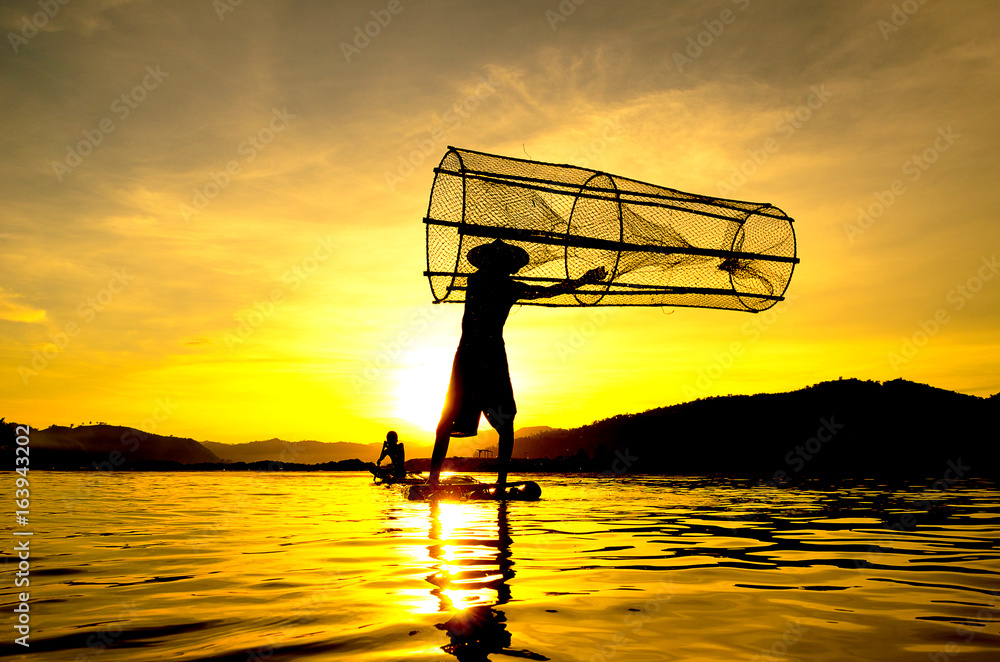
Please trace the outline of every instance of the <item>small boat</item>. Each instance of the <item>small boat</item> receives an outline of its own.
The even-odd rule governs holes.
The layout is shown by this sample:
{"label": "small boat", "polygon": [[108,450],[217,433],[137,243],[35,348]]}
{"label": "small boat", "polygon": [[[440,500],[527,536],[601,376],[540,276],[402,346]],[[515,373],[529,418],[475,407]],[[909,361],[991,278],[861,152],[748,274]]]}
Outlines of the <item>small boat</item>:
{"label": "small boat", "polygon": [[375,484],[398,485],[417,485],[426,482],[427,478],[419,474],[408,472],[405,478],[395,478],[392,474],[391,468],[374,467],[369,469],[374,477]]}
{"label": "small boat", "polygon": [[501,485],[494,483],[481,483],[470,477],[453,476],[443,480],[438,486],[433,487],[424,482],[410,487],[408,493],[409,500],[426,500],[430,499],[459,500],[509,500],[532,501],[538,500],[541,495],[541,488],[536,482],[532,481],[509,482]]}
{"label": "small boat", "polygon": [[444,499],[449,500],[517,500],[530,501],[539,500],[541,493],[541,487],[533,481],[508,482],[502,487],[495,483],[483,483],[470,476],[458,475],[451,475],[442,479],[436,489],[427,484],[427,476],[408,472],[405,478],[394,478],[388,468],[376,467],[371,470],[376,484],[391,486],[408,486],[408,500]]}

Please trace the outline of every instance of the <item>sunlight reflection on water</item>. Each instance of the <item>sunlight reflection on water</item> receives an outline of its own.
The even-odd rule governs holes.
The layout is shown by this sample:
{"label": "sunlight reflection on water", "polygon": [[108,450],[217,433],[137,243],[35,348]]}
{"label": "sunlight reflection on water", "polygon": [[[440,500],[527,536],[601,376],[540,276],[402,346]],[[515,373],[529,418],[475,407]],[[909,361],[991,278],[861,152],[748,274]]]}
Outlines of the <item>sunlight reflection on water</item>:
{"label": "sunlight reflection on water", "polygon": [[[409,502],[401,490],[371,485],[369,474],[319,473],[32,473],[31,661],[64,660],[482,660],[504,656],[559,660],[928,660],[996,660],[1000,655],[1000,492],[992,484],[967,482],[944,492],[924,492],[923,484],[889,489],[870,481],[823,489],[775,489],[736,480],[649,477],[535,476],[545,490],[540,502]],[[10,546],[5,546],[2,609],[9,614],[16,601]],[[10,632],[0,646],[0,656],[23,657]]]}

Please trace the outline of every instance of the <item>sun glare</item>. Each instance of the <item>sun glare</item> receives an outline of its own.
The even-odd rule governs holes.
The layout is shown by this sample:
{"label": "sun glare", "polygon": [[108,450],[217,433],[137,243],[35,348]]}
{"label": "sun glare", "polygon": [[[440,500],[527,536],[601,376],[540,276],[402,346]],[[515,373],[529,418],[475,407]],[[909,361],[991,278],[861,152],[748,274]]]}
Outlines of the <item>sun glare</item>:
{"label": "sun glare", "polygon": [[449,381],[454,352],[454,348],[438,347],[415,349],[405,359],[404,367],[399,373],[395,387],[396,405],[395,413],[398,418],[402,419],[423,430],[431,431],[435,429],[443,407]]}

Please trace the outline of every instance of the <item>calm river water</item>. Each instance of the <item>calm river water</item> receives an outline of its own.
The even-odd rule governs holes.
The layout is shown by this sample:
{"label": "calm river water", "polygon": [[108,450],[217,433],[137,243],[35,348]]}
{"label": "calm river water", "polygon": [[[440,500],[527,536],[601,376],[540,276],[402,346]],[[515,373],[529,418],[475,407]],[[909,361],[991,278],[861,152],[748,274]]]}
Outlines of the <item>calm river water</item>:
{"label": "calm river water", "polygon": [[[15,571],[13,526],[6,526],[1,598],[5,624],[0,656],[36,662],[138,660],[282,661],[287,660],[577,660],[589,662],[652,660],[933,660],[958,662],[1000,660],[1000,491],[992,484],[968,481],[934,492],[923,483],[889,487],[870,482],[801,489],[762,487],[738,480],[654,477],[532,476],[544,488],[541,502],[409,502],[398,489],[372,485],[368,473],[87,473],[31,472],[30,650],[14,644]],[[0,476],[5,493],[13,496],[14,474]]]}

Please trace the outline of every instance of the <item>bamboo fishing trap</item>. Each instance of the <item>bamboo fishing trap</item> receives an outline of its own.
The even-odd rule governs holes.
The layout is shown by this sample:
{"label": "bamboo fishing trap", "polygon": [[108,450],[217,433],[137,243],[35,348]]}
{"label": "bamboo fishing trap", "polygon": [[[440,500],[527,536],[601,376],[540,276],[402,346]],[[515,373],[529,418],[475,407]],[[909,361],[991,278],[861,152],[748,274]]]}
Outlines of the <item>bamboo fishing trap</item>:
{"label": "bamboo fishing trap", "polygon": [[742,202],[691,194],[575,166],[550,164],[450,147],[436,171],[426,218],[427,275],[435,303],[464,302],[468,276],[477,270],[467,260],[468,250],[499,238],[528,252],[531,261],[513,276],[527,283],[544,285],[582,276],[587,270],[604,266],[609,277],[603,282],[549,298],[519,301],[526,305],[557,306],[666,306],[711,308],[761,312],[782,300],[798,261],[792,219],[770,204]]}

